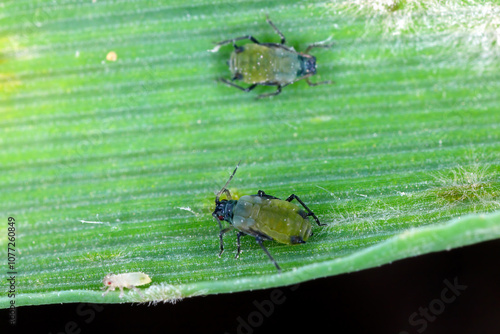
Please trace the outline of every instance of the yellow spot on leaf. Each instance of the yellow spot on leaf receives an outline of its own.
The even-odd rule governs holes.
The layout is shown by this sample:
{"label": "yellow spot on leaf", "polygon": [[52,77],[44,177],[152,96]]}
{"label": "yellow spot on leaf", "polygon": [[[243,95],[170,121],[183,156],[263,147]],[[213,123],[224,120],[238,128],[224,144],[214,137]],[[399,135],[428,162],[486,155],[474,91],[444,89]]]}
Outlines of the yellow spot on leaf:
{"label": "yellow spot on leaf", "polygon": [[106,60],[111,61],[115,61],[117,60],[117,56],[116,52],[112,51],[111,51],[107,54],[106,59]]}

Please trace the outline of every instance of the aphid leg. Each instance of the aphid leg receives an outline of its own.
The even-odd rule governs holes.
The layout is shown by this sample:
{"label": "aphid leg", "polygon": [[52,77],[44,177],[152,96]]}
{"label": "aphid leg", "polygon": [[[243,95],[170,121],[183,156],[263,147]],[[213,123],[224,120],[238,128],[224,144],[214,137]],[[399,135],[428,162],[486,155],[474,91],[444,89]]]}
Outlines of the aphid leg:
{"label": "aphid leg", "polygon": [[281,273],[281,269],[280,267],[263,244],[263,240],[261,237],[257,236],[256,238],[256,242],[260,245],[263,250],[267,255],[271,261],[275,266],[279,273]]}
{"label": "aphid leg", "polygon": [[[113,287],[107,287],[107,289],[102,295],[103,297],[107,295],[110,291],[114,291],[116,289]],[[106,289],[106,287],[101,288],[104,289]]]}
{"label": "aphid leg", "polygon": [[257,98],[261,99],[260,98],[270,97],[271,96],[275,96],[280,94],[282,90],[282,86],[281,85],[277,85],[277,90],[275,92],[266,94],[262,94],[257,97]]}
{"label": "aphid leg", "polygon": [[269,18],[268,16],[266,20],[267,21],[280,37],[282,41],[279,43],[284,45],[286,42],[286,40],[284,36],[280,31],[273,23]]}
{"label": "aphid leg", "polygon": [[219,257],[221,256],[224,250],[223,241],[223,235],[227,232],[233,229],[233,227],[227,227],[229,228],[221,229],[219,236],[220,242],[220,250]]}
{"label": "aphid leg", "polygon": [[295,199],[296,200],[301,204],[308,213],[308,216],[312,216],[316,222],[319,226],[326,226],[326,224],[321,224],[318,218],[306,205],[299,197],[294,194],[292,194],[285,200],[289,202],[290,202]]}
{"label": "aphid leg", "polygon": [[325,44],[324,45],[325,40],[324,42],[312,43],[314,44],[309,45],[305,51],[303,52],[306,54],[308,54],[311,49],[316,48],[331,48],[334,44],[335,43]]}
{"label": "aphid leg", "polygon": [[123,298],[124,294],[124,291],[122,286],[118,286],[119,290],[120,288],[120,293],[119,298]]}
{"label": "aphid leg", "polygon": [[259,197],[269,199],[279,199],[279,198],[269,195],[267,195],[264,191],[260,190],[259,190],[257,194]]}
{"label": "aphid leg", "polygon": [[131,286],[128,288],[132,289],[140,295],[142,299],[143,297],[143,299],[145,298],[143,294],[141,292],[139,288],[138,290],[138,288],[134,286]]}
{"label": "aphid leg", "polygon": [[292,236],[290,239],[291,243],[294,244],[301,244],[306,243],[301,236]]}
{"label": "aphid leg", "polygon": [[215,218],[219,225],[220,230],[222,231],[222,224],[216,213],[215,212],[212,214],[214,218]]}
{"label": "aphid leg", "polygon": [[254,37],[250,35],[245,35],[247,36],[243,36],[236,38],[222,41],[216,44],[216,49],[217,49],[224,45],[229,44],[233,44],[236,50],[238,48],[235,43],[237,41],[247,39],[253,42],[253,43],[260,44]]}
{"label": "aphid leg", "polygon": [[306,78],[305,80],[308,84],[310,86],[316,86],[326,84],[334,84],[335,82],[330,80],[318,82],[316,83],[311,82],[309,78]]}
{"label": "aphid leg", "polygon": [[239,258],[240,252],[241,254],[241,240],[240,240],[242,235],[244,235],[244,233],[242,232],[238,232],[237,235],[237,253],[235,257],[235,259]]}
{"label": "aphid leg", "polygon": [[243,75],[240,73],[236,73],[231,79],[231,81],[239,80],[243,79]]}
{"label": "aphid leg", "polygon": [[245,92],[249,92],[254,89],[257,85],[258,84],[253,84],[247,88],[245,88],[234,83],[224,78],[219,78],[218,81],[222,82],[228,85],[239,89]]}

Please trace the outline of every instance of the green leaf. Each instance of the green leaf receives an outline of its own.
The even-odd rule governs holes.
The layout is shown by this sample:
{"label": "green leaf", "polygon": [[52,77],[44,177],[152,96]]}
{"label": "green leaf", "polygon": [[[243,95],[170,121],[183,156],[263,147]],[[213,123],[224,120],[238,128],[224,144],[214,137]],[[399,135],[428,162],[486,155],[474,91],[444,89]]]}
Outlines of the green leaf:
{"label": "green leaf", "polygon": [[[137,2],[7,1],[0,16],[0,217],[4,222],[0,245],[5,251],[2,261],[5,276],[10,260],[15,279],[16,306],[71,302],[174,301],[196,295],[231,292],[293,284],[320,277],[361,270],[411,256],[457,247],[500,237],[500,183],[500,103],[499,3],[493,2],[458,1],[449,3],[396,1],[390,6],[380,2],[218,2],[199,0],[186,5],[181,2]],[[219,259],[219,228],[211,216],[216,195],[240,159],[242,163],[229,188],[236,195],[254,194],[260,189],[281,199],[296,193],[328,226],[313,226],[314,235],[303,245],[290,246],[268,241],[265,245],[284,271],[280,275],[252,237],[242,237],[242,254],[236,261],[236,233],[225,234],[226,251]],[[226,63],[232,48],[229,44],[212,54],[215,42],[252,33],[261,42],[279,42],[279,38],[265,21],[266,13],[287,38],[287,43],[300,51],[310,44],[330,38],[336,43],[332,49],[314,49],[319,71],[312,81],[334,80],[336,84],[311,87],[301,81],[284,88],[281,96],[257,100],[256,95],[273,91],[275,87],[259,87],[248,94],[216,82],[216,78],[230,76]],[[101,297],[102,280],[107,273],[146,272],[153,282],[140,288],[144,298],[131,289],[121,300],[117,291]],[[9,260],[8,217],[14,217],[10,237],[16,240]],[[0,307],[7,308],[13,298],[5,290],[0,293]]]}

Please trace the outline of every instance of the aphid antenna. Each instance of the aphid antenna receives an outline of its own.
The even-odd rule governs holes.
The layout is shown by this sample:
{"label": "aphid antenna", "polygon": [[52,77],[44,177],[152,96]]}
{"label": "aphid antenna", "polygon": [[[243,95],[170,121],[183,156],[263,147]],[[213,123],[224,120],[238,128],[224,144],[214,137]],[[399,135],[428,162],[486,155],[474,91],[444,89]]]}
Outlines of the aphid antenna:
{"label": "aphid antenna", "polygon": [[286,44],[286,39],[279,29],[278,29],[270,19],[268,14],[266,12],[266,19],[267,23],[271,25],[271,26],[280,37],[281,41],[280,40],[280,44]]}
{"label": "aphid antenna", "polygon": [[333,35],[331,35],[325,40],[318,42],[316,42],[308,46],[306,50],[303,52],[307,55],[309,51],[314,48],[329,48],[336,44],[334,42],[330,43],[329,42],[333,39]]}
{"label": "aphid antenna", "polygon": [[[114,272],[111,271],[108,265],[106,265],[106,271],[104,277],[100,278],[100,280],[98,281],[102,282],[105,277],[109,275],[114,275]],[[106,286],[99,288],[102,290],[106,290],[107,288],[107,286]]]}
{"label": "aphid antenna", "polygon": [[220,197],[225,191],[229,196],[229,191],[227,191],[227,187],[233,178],[241,162],[241,160],[240,160],[237,165],[232,174],[228,180],[219,192],[217,193],[215,202],[218,203],[219,203],[220,199]]}

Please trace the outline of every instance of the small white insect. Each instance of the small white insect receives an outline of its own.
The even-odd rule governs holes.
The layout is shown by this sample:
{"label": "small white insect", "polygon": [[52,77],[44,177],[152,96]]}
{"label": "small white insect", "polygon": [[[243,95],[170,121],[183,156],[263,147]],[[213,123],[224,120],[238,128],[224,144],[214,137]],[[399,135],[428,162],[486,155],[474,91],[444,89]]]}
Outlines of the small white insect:
{"label": "small white insect", "polygon": [[113,291],[117,288],[119,288],[121,293],[120,293],[119,297],[122,298],[124,294],[123,288],[134,289],[142,297],[144,297],[136,286],[139,286],[147,284],[151,282],[151,278],[147,274],[140,272],[131,272],[133,273],[113,274],[109,274],[105,276],[103,280],[103,284],[105,285],[102,289],[108,289],[102,294],[103,298],[109,291]]}

